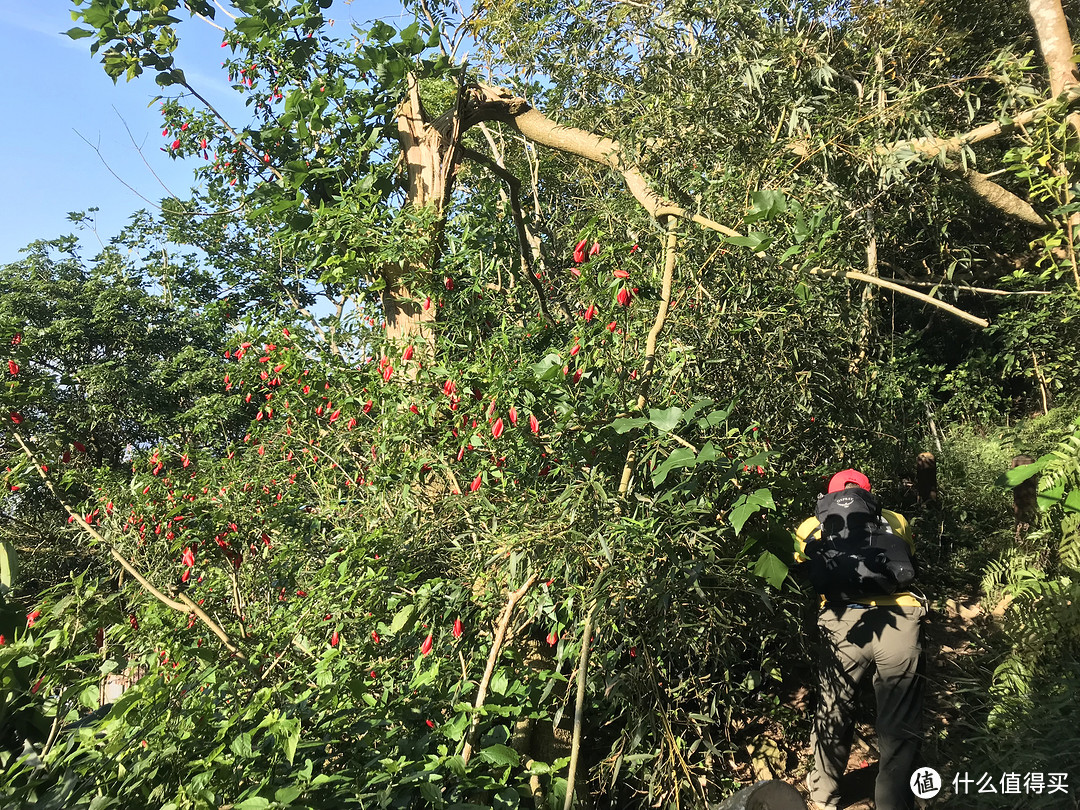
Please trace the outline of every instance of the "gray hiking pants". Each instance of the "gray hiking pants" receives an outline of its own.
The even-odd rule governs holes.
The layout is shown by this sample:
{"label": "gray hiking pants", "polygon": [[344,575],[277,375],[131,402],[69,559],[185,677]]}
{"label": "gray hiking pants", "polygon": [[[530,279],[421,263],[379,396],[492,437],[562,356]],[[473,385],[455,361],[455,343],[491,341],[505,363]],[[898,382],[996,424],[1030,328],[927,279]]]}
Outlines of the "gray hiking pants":
{"label": "gray hiking pants", "polygon": [[875,786],[875,810],[907,810],[915,802],[909,783],[920,744],[924,679],[920,625],[926,611],[921,607],[882,606],[878,607],[841,606],[824,608],[818,620],[822,638],[819,672],[819,700],[812,737],[816,768],[807,780],[812,800],[826,807],[840,806],[839,781],[846,771],[853,735],[856,686],[872,664],[875,668],[873,680],[877,706],[877,732],[880,760]]}

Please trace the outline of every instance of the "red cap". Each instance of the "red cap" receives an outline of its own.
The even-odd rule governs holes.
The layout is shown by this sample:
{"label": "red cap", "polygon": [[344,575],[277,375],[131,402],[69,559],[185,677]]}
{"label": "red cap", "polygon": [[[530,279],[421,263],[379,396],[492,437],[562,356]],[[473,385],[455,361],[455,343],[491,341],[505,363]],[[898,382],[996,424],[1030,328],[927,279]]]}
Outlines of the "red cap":
{"label": "red cap", "polygon": [[837,473],[829,480],[827,492],[832,493],[838,492],[844,489],[848,483],[853,483],[867,491],[871,491],[871,485],[869,480],[866,475],[859,471],[854,469],[848,469]]}

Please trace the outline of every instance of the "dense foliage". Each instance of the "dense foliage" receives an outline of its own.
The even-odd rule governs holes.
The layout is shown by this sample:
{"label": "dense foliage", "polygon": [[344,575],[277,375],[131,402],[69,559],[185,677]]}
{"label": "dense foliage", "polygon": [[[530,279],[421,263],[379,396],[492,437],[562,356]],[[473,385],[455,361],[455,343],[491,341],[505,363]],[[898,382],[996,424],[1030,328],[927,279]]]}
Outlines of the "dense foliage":
{"label": "dense foliage", "polygon": [[[641,4],[478,3],[465,20],[440,3],[420,6],[416,25],[335,31],[325,1],[242,0],[225,16],[205,2],[82,0],[72,15],[111,77],[155,75],[167,153],[198,165],[190,199],[168,199],[88,261],[71,238],[38,244],[0,272],[0,335],[11,357],[2,394],[3,454],[2,790],[26,807],[561,806],[571,783],[579,800],[618,806],[705,804],[763,771],[795,772],[809,724],[797,691],[810,680],[809,600],[789,573],[792,525],[809,510],[822,476],[841,466],[862,466],[893,505],[914,510],[913,455],[933,447],[956,484],[941,512],[919,513],[931,586],[943,591],[985,575],[988,598],[1012,594],[996,644],[1006,651],[985,678],[992,700],[971,709],[983,752],[1019,750],[1019,729],[1057,732],[1077,673],[1077,279],[1071,238],[1073,137],[1065,104],[1049,104],[1026,9],[1014,3],[846,4],[740,2]],[[225,72],[250,109],[249,121],[224,121],[184,74],[177,37],[207,20],[224,27]],[[1040,473],[1048,521],[1011,551],[1005,488]],[[927,153],[918,143],[1038,109],[1022,132]],[[992,428],[1039,410],[1057,420],[1024,438]],[[474,64],[455,60],[454,27],[472,37]],[[1020,450],[1040,460],[993,482]],[[665,205],[650,211],[634,180],[641,177]],[[480,77],[497,77],[513,91],[494,95]],[[103,686],[129,689],[101,708]],[[1031,767],[1056,755],[1038,748]]]}

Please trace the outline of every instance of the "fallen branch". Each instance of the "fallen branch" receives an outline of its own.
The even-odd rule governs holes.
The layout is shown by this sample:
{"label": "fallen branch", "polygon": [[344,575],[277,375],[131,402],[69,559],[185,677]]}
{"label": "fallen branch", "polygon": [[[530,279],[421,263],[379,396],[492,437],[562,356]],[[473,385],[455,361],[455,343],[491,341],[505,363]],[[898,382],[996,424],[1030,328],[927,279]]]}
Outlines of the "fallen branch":
{"label": "fallen branch", "polygon": [[511,593],[500,614],[484,674],[481,679],[474,705],[474,711],[471,727],[462,754],[463,763],[468,764],[479,736],[480,724],[480,711],[486,700],[487,691],[495,669],[513,612],[517,604],[527,593],[535,583],[539,575],[534,572],[519,589]]}

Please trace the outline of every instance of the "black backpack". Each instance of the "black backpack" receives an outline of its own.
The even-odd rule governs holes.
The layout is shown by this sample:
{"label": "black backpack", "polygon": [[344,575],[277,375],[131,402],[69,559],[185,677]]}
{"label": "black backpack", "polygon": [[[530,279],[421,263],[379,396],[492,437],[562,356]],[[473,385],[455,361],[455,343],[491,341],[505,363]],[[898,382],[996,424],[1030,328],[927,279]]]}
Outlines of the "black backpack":
{"label": "black backpack", "polygon": [[815,515],[821,525],[809,535],[805,548],[811,585],[830,602],[847,602],[891,594],[911,583],[915,576],[915,567],[906,541],[895,533],[881,513],[881,504],[876,496],[858,487],[850,487],[837,492],[819,496]]}

